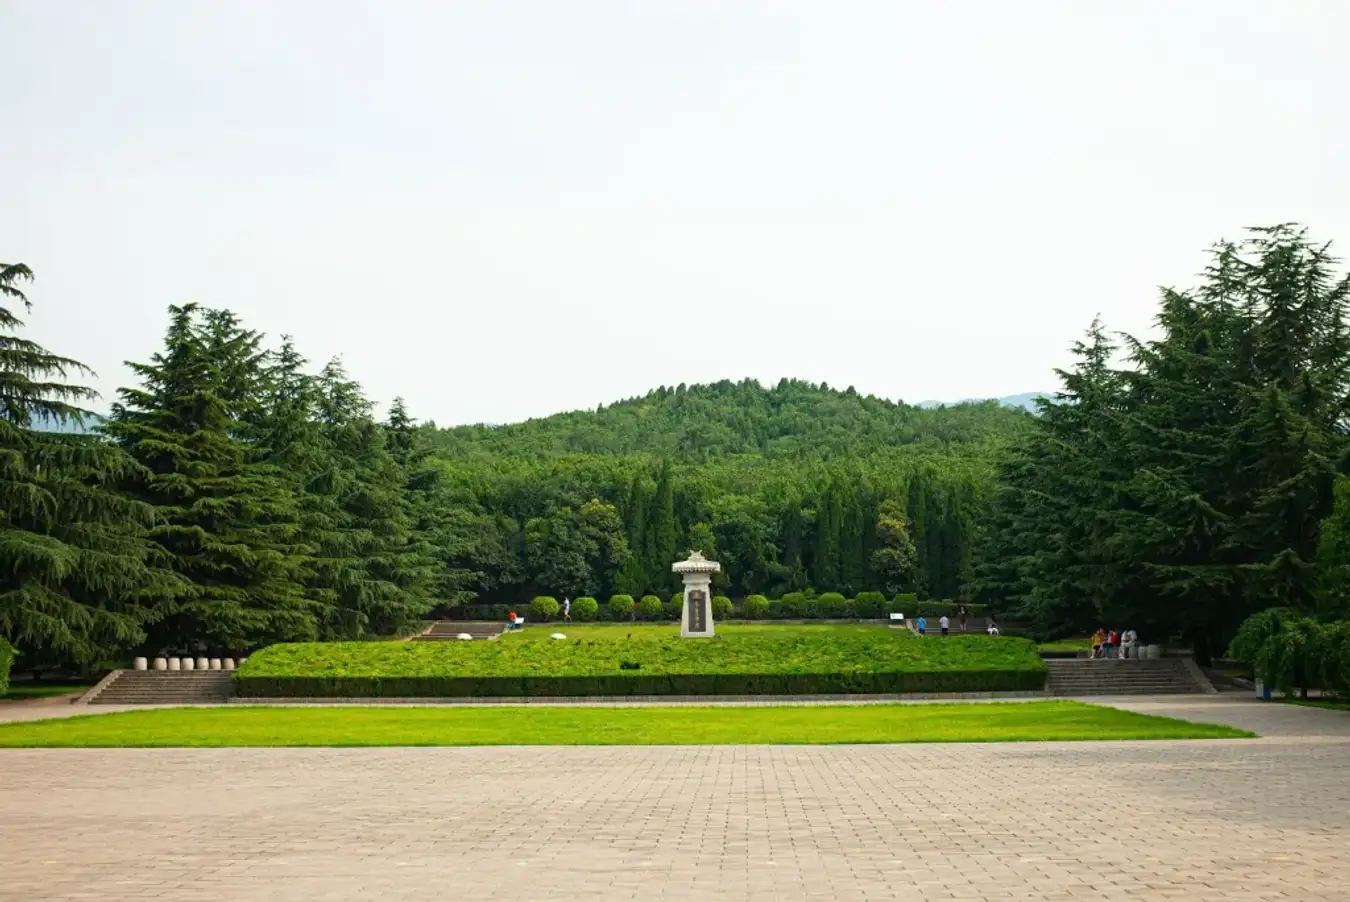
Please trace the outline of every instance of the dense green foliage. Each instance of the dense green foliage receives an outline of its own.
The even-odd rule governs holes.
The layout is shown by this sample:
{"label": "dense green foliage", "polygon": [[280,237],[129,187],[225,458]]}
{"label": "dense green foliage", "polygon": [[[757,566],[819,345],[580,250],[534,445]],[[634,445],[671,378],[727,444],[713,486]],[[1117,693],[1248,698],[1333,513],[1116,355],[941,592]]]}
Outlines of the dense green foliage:
{"label": "dense green foliage", "polygon": [[4,638],[0,636],[0,697],[4,697],[8,693],[11,669],[14,659],[14,649]]}
{"label": "dense green foliage", "polygon": [[1230,657],[1252,665],[1255,676],[1266,684],[1287,693],[1315,688],[1341,695],[1350,694],[1350,620],[1321,621],[1287,608],[1272,608],[1249,617],[1240,628],[1229,649]]}
{"label": "dense green foliage", "polygon": [[25,266],[0,263],[0,519],[0,642],[7,640],[20,651],[24,668],[36,669],[66,662],[88,667],[144,640],[146,626],[159,617],[162,604],[188,588],[166,568],[170,562],[145,535],[155,518],[152,507],[114,491],[119,483],[142,472],[132,457],[92,435],[45,431],[50,424],[81,423],[90,414],[80,406],[96,397],[91,390],[67,382],[68,376],[89,374],[79,362],[59,356],[15,334],[23,324],[9,304],[30,305],[19,284],[33,278]]}
{"label": "dense green foliage", "polygon": [[[1063,634],[1088,631],[1104,622],[1161,637],[1185,633],[1202,661],[1223,647],[1249,614],[1277,605],[1312,613],[1317,605],[1320,524],[1332,511],[1336,475],[1346,467],[1346,427],[1350,404],[1350,333],[1344,316],[1350,281],[1334,273],[1330,252],[1290,226],[1254,231],[1244,243],[1219,243],[1197,290],[1164,290],[1154,340],[1122,338],[1126,365],[1115,364],[1119,344],[1095,322],[1054,400],[1042,405],[1032,433],[1000,467],[1001,484],[983,542],[977,590],[981,597],[1039,622],[1045,629]],[[1323,551],[1344,558],[1344,538],[1332,532]],[[1321,567],[1329,581],[1342,580],[1345,571],[1329,563]]]}
{"label": "dense green foliage", "polygon": [[927,641],[903,632],[868,626],[726,626],[712,640],[681,640],[675,627],[634,625],[571,627],[566,640],[553,640],[547,631],[528,629],[493,642],[455,643],[344,643],[276,645],[254,653],[235,675],[237,692],[246,696],[369,697],[639,695],[882,693],[900,692],[1027,690],[1043,687],[1046,670],[1030,641],[976,636]]}
{"label": "dense green foliage", "polygon": [[1252,735],[1223,725],[1201,724],[1067,701],[1022,703],[911,705],[704,707],[647,706],[626,708],[568,707],[324,707],[288,708],[236,706],[143,711],[0,725],[0,747],[290,747],[532,745],[701,745],[1112,740],[1243,738]]}

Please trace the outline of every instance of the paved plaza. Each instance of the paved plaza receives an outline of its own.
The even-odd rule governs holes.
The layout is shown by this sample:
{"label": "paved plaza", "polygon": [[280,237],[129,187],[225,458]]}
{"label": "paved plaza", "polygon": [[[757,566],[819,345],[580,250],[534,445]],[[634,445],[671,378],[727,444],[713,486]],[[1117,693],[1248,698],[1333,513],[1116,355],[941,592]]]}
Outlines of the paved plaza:
{"label": "paved plaza", "polygon": [[1350,714],[1207,696],[1120,701],[1120,707],[1249,727],[1267,737],[1249,741],[1054,743],[821,747],[117,750],[0,750],[0,899],[9,900],[355,900],[939,900],[1350,900]]}

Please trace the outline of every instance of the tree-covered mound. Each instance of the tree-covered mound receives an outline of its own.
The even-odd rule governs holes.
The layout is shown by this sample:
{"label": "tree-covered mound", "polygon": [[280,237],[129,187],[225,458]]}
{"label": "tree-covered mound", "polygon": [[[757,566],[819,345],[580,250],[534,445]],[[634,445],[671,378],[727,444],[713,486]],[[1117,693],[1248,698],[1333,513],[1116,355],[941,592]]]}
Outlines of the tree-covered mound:
{"label": "tree-covered mound", "polygon": [[451,642],[309,643],[275,645],[255,653],[235,675],[236,690],[244,697],[365,697],[793,694],[942,692],[1033,690],[1043,688],[1046,670],[1031,641],[974,635],[926,639],[878,626],[819,626],[723,625],[714,639],[680,639],[677,626],[600,625],[567,628],[565,640],[551,639],[551,631],[526,629],[494,641]]}

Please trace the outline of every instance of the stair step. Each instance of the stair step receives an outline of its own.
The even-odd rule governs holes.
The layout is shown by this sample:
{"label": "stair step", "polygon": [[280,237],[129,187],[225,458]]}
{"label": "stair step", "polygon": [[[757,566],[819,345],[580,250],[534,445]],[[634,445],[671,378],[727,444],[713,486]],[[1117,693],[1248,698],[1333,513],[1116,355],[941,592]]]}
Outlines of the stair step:
{"label": "stair step", "polygon": [[219,702],[227,700],[233,691],[230,671],[145,671],[123,670],[88,704],[168,704],[198,702]]}

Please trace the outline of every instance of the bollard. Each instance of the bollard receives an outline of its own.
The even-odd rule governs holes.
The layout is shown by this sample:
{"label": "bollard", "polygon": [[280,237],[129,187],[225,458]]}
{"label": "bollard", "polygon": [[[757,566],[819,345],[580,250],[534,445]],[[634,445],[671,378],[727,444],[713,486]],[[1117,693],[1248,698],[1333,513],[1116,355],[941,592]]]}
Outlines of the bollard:
{"label": "bollard", "polygon": [[181,668],[181,663],[180,659],[176,657],[172,657],[167,660],[167,669],[170,671],[179,671]]}
{"label": "bollard", "polygon": [[137,671],[144,671],[148,669],[147,664],[147,657],[135,657],[133,663],[133,669]]}
{"label": "bollard", "polygon": [[156,657],[153,662],[153,669],[156,671],[166,671],[168,667],[166,659],[163,657]]}
{"label": "bollard", "polygon": [[210,658],[208,664],[208,669],[210,670],[217,671],[222,669],[222,663],[220,658]]}
{"label": "bollard", "polygon": [[233,658],[227,658],[222,659],[222,669],[228,671],[233,671],[235,668],[235,663]]}
{"label": "bollard", "polygon": [[183,657],[181,660],[181,669],[185,671],[190,671],[194,669],[194,659],[190,657]]}
{"label": "bollard", "polygon": [[209,670],[209,660],[205,657],[197,657],[195,663],[195,669],[200,670]]}

